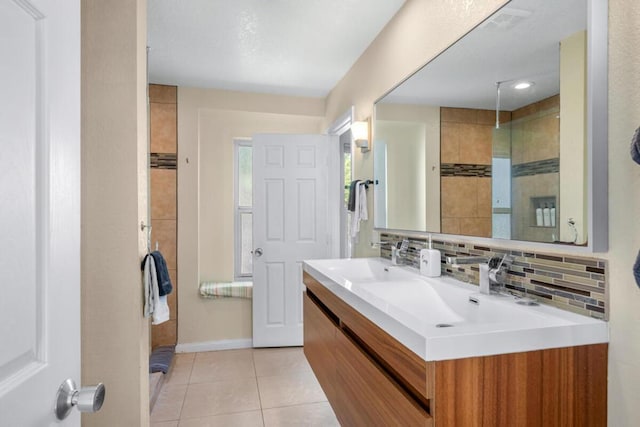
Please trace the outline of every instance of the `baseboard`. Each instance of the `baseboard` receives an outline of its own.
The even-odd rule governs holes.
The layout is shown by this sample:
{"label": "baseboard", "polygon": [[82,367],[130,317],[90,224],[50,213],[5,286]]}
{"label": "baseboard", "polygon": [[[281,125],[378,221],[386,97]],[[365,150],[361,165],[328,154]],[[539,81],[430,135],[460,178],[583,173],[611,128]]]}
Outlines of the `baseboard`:
{"label": "baseboard", "polygon": [[224,340],[201,342],[191,343],[177,344],[175,350],[176,353],[188,353],[209,351],[251,348],[253,347],[253,343],[252,339],[233,339],[231,340]]}

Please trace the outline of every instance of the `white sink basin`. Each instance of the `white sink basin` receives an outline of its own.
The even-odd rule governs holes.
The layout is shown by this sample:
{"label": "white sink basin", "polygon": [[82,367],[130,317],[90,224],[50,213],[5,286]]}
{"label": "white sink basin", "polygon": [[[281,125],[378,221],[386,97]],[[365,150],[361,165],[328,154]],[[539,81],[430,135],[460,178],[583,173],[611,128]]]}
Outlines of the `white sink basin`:
{"label": "white sink basin", "polygon": [[[478,293],[478,286],[463,283],[450,277],[428,278],[421,276],[415,268],[391,266],[389,261],[379,258],[361,258],[305,261],[304,269],[337,296],[349,304],[425,360],[442,360],[545,349],[608,342],[608,326],[606,322],[543,305],[531,307],[517,305],[515,297],[482,295]],[[478,303],[470,302],[470,297]]]}

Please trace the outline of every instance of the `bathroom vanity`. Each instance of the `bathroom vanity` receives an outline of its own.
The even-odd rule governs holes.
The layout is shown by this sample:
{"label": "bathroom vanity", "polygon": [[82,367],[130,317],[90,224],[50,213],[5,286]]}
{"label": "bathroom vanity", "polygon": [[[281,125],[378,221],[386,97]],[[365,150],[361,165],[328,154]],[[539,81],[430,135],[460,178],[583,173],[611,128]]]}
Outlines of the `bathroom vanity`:
{"label": "bathroom vanity", "polygon": [[386,260],[376,259],[317,260],[304,262],[304,351],[340,422],[345,426],[517,426],[606,426],[608,328],[605,322],[546,306],[524,307],[517,304],[514,297],[477,294],[477,287],[446,277],[434,279],[424,278],[411,268],[393,266]]}

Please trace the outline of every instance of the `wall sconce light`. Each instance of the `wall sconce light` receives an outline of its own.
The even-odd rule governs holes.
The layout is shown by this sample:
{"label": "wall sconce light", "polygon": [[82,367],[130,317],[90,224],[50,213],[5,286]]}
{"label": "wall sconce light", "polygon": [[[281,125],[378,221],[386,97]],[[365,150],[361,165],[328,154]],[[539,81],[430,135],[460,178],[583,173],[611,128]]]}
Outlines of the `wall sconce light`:
{"label": "wall sconce light", "polygon": [[356,146],[360,148],[362,153],[370,151],[369,140],[369,120],[364,121],[356,121],[352,123],[351,127],[352,137],[355,142]]}

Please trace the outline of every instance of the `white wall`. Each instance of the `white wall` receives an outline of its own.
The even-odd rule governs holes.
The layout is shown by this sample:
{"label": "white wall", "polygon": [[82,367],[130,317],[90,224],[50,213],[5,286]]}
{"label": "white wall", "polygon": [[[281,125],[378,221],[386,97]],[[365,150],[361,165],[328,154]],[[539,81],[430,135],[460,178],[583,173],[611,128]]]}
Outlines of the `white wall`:
{"label": "white wall", "polygon": [[610,320],[609,383],[609,426],[637,426],[640,422],[640,406],[637,399],[640,393],[640,290],[636,285],[631,274],[633,263],[640,247],[640,166],[631,161],[629,155],[629,143],[634,131],[640,124],[640,59],[637,54],[640,43],[640,2],[633,0],[609,0],[609,223],[610,249],[608,255],[610,272],[609,276]]}

